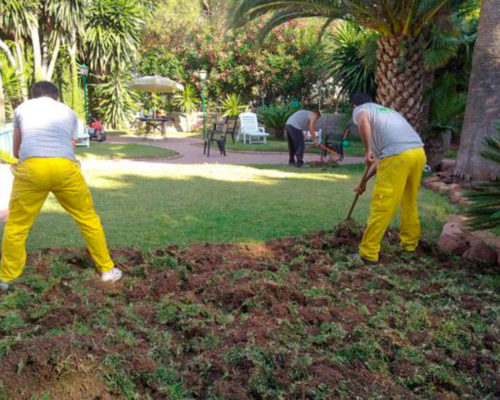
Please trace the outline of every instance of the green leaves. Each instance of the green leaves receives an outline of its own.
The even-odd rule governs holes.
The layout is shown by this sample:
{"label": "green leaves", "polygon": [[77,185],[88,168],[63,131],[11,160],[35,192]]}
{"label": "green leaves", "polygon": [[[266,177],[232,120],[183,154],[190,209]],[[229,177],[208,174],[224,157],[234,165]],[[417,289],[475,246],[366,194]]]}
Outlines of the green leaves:
{"label": "green leaves", "polygon": [[[496,234],[500,226],[500,181],[492,181],[481,184],[477,190],[473,192],[469,192],[467,197],[474,204],[467,210],[467,215],[471,217],[469,224],[474,230],[482,230],[493,229]],[[496,121],[493,126],[499,131],[499,134],[495,137],[486,137],[485,141],[486,149],[480,154],[484,157],[497,164],[500,164],[500,126],[500,121]]]}
{"label": "green leaves", "polygon": [[351,23],[345,22],[336,28],[335,32],[331,36],[331,44],[332,48],[329,52],[329,56],[330,74],[334,81],[340,88],[342,93],[348,94],[358,92],[362,92],[374,95],[376,90],[375,80],[376,60],[376,43],[377,35],[372,31],[358,27]]}
{"label": "green leaves", "polygon": [[144,12],[140,4],[137,0],[93,0],[85,26],[85,48],[89,64],[92,70],[101,72],[108,71],[117,66],[121,67],[133,61],[137,54],[139,44],[140,32],[143,25]]}
{"label": "green leaves", "polygon": [[286,122],[291,115],[296,111],[289,106],[284,104],[279,105],[275,104],[277,105],[261,106],[257,111],[259,121],[269,128],[274,130],[277,138],[283,138],[284,134],[283,130],[284,130]]}
{"label": "green leaves", "polygon": [[96,93],[99,98],[99,110],[104,121],[112,127],[117,128],[132,120],[134,113],[134,107],[138,97],[136,93],[132,91],[127,87],[130,80],[130,76],[127,69],[123,70],[116,67],[111,73],[104,78],[101,78],[101,83],[96,85]]}
{"label": "green leaves", "polygon": [[223,115],[224,117],[233,116],[237,116],[245,110],[246,106],[243,102],[240,95],[233,93],[231,94],[227,94],[225,99],[223,100],[222,107]]}
{"label": "green leaves", "polygon": [[172,101],[175,106],[179,108],[182,112],[189,113],[193,112],[193,111],[197,110],[200,103],[200,99],[196,95],[195,87],[190,84],[186,84],[183,91],[174,95]]}

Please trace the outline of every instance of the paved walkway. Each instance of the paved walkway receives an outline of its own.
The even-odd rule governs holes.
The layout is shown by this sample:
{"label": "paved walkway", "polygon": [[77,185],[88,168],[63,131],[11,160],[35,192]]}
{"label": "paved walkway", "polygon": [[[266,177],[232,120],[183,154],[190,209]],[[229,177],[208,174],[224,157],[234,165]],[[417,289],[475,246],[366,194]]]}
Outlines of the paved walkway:
{"label": "paved walkway", "polygon": [[[245,165],[268,164],[276,165],[288,163],[288,153],[264,152],[248,151],[250,152],[231,151],[227,151],[227,156],[222,156],[216,146],[211,146],[211,153],[210,158],[203,154],[202,139],[190,137],[184,138],[161,138],[157,139],[137,137],[108,137],[108,143],[134,143],[151,145],[172,150],[177,152],[180,156],[169,159],[147,159],[148,162],[175,164],[193,164],[216,163]],[[363,163],[363,158],[347,156],[341,163],[342,165]],[[319,154],[306,154],[304,158],[304,162],[312,162],[321,160]]]}

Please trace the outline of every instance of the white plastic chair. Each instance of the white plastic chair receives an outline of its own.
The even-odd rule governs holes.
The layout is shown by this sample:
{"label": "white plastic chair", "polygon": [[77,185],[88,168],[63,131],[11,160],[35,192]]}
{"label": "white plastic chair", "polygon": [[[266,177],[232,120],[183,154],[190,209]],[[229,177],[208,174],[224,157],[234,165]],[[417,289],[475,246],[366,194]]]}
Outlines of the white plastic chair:
{"label": "white plastic chair", "polygon": [[240,130],[237,137],[238,141],[240,134],[243,135],[243,142],[247,144],[247,137],[249,144],[254,143],[267,143],[267,138],[268,134],[263,127],[259,127],[258,124],[257,116],[255,113],[247,112],[239,115],[240,123]]}
{"label": "white plastic chair", "polygon": [[82,120],[78,119],[78,138],[77,136],[76,146],[85,146],[89,148],[90,146],[90,137],[85,126],[85,125]]}

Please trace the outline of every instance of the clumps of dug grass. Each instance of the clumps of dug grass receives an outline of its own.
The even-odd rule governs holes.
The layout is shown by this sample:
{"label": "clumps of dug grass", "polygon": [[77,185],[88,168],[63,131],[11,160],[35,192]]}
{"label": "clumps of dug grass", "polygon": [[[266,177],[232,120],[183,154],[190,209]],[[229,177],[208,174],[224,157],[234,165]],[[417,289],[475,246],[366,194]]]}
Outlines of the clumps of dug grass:
{"label": "clumps of dug grass", "polygon": [[499,277],[493,267],[469,264],[438,253],[433,245],[424,243],[415,255],[399,251],[396,235],[390,231],[384,245],[383,265],[370,267],[349,262],[348,255],[354,251],[360,234],[349,228],[335,232],[323,232],[304,237],[280,239],[263,244],[195,244],[186,249],[170,246],[146,254],[135,250],[116,250],[112,255],[127,274],[118,286],[99,283],[84,251],[71,250],[31,253],[25,275],[12,291],[0,297],[0,399],[67,399],[71,398],[130,399],[355,399],[464,399],[493,398],[499,395]]}

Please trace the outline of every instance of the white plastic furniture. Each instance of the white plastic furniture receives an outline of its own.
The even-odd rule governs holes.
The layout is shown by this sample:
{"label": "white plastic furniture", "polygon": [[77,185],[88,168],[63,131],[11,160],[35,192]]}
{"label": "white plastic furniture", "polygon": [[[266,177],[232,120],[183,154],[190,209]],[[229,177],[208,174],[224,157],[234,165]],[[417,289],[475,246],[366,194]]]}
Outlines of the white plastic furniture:
{"label": "white plastic furniture", "polygon": [[237,141],[242,134],[244,143],[267,143],[267,138],[268,134],[263,127],[259,127],[258,124],[257,116],[255,113],[248,112],[239,114],[240,124],[240,129],[237,137]]}
{"label": "white plastic furniture", "polygon": [[85,126],[85,125],[82,120],[78,119],[78,135],[76,143],[76,146],[83,146],[90,147],[90,137]]}

